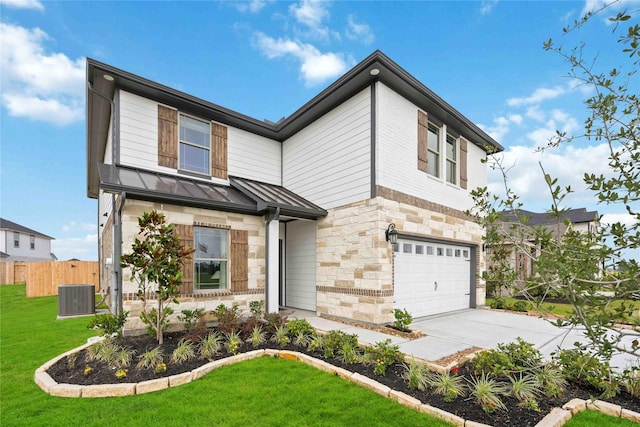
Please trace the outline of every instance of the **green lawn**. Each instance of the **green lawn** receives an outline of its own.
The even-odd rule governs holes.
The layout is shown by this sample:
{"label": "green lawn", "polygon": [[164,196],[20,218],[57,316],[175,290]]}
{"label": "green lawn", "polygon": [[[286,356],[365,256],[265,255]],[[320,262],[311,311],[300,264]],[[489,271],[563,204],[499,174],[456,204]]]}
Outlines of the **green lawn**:
{"label": "green lawn", "polygon": [[84,343],[94,332],[87,329],[88,318],[57,320],[57,297],[25,298],[25,285],[0,285],[0,425],[4,427],[15,426],[99,426],[110,425],[147,426],[151,424],[167,426],[305,426],[386,426],[391,425],[414,426],[447,426],[448,424],[409,409],[341,379],[298,362],[269,358],[262,358],[219,369],[199,380],[183,386],[159,392],[122,398],[88,399],[56,398],[42,392],[33,381],[34,371],[43,363],[61,353]]}
{"label": "green lawn", "polygon": [[590,411],[583,411],[573,416],[564,426],[569,427],[638,427],[639,424],[632,421],[620,418],[607,417],[598,412]]}

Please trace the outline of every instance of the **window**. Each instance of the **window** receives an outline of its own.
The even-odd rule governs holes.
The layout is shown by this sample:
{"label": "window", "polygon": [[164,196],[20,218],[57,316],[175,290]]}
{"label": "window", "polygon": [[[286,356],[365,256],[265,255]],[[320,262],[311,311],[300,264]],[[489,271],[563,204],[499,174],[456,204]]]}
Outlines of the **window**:
{"label": "window", "polygon": [[432,246],[427,246],[427,255],[433,255],[434,251],[434,247]]}
{"label": "window", "polygon": [[437,249],[437,256],[442,256],[444,255],[444,251],[443,248],[439,247]]}
{"label": "window", "polygon": [[35,250],[35,237],[34,235],[30,235],[30,248],[31,250]]}
{"label": "window", "polygon": [[404,243],[403,246],[403,253],[412,253],[412,245],[409,243]]}
{"label": "window", "polygon": [[194,227],[194,290],[227,289],[228,265],[228,231],[223,229]]}
{"label": "window", "polygon": [[446,251],[446,256],[449,257],[453,256],[453,250],[451,248],[447,248]]}
{"label": "window", "polygon": [[469,254],[469,251],[467,250],[463,250],[463,256],[464,258],[468,258]]}
{"label": "window", "polygon": [[453,184],[457,184],[457,139],[447,133],[446,142],[447,140],[446,149],[446,181]]}
{"label": "window", "polygon": [[415,248],[415,253],[419,255],[424,254],[424,247],[421,245],[416,245]]}
{"label": "window", "polygon": [[210,130],[209,123],[180,114],[179,143],[179,168],[185,170],[202,174],[210,175]]}
{"label": "window", "polygon": [[439,171],[440,153],[439,133],[440,129],[429,122],[428,127],[428,135],[427,139],[428,143],[427,164],[427,173],[437,177],[441,176],[440,175]]}
{"label": "window", "polygon": [[20,246],[20,236],[18,232],[14,232],[13,235],[14,244],[14,248],[19,248]]}
{"label": "window", "polygon": [[460,249],[456,249],[455,252],[455,257],[460,257],[461,255],[461,251]]}

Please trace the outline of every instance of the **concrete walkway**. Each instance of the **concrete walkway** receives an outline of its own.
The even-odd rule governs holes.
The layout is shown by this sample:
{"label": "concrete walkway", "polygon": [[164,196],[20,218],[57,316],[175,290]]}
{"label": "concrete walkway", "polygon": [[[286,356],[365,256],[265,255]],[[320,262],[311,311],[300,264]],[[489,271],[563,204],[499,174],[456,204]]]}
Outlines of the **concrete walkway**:
{"label": "concrete walkway", "polygon": [[[371,344],[388,339],[400,347],[401,352],[429,361],[435,361],[472,347],[478,347],[488,349],[493,348],[502,343],[506,344],[515,341],[518,337],[533,344],[546,358],[559,348],[572,348],[576,341],[586,342],[581,330],[557,327],[549,321],[535,317],[485,309],[470,309],[460,311],[417,319],[410,325],[411,329],[424,332],[427,336],[413,340],[403,338],[376,331],[322,318],[312,312],[296,310],[289,318],[306,318],[314,328],[324,331],[341,330],[350,334],[356,334],[361,342]],[[623,354],[613,356],[612,366],[621,369],[632,364],[640,363],[639,357]]]}

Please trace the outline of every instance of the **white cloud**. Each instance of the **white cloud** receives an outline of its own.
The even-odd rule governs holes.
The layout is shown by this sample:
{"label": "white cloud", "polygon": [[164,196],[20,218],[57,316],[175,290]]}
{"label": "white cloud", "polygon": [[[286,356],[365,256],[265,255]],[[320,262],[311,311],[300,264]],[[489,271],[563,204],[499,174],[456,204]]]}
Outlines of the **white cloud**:
{"label": "white cloud", "polygon": [[560,86],[557,86],[553,88],[539,88],[534,91],[530,96],[526,97],[518,98],[508,98],[506,102],[508,106],[516,107],[542,103],[540,102],[555,98],[564,94],[568,90],[564,87]]}
{"label": "white cloud", "polygon": [[37,0],[0,0],[0,5],[12,8],[19,9],[33,9],[42,11],[44,8],[43,4]]}
{"label": "white cloud", "polygon": [[62,230],[63,232],[76,231],[96,231],[96,224],[90,223],[79,223],[75,221],[72,221],[67,224],[63,225]]}
{"label": "white cloud", "polygon": [[317,40],[327,41],[331,38],[339,40],[341,35],[337,32],[332,30],[324,23],[330,18],[329,8],[331,1],[315,0],[302,0],[297,4],[293,4],[289,7],[289,11],[296,21],[304,27],[304,30],[293,29],[301,37]]}
{"label": "white cloud", "polygon": [[628,213],[607,213],[602,216],[600,223],[607,225],[610,225],[616,223],[624,224],[628,227],[638,223],[638,219],[634,216]]}
{"label": "white cloud", "polygon": [[261,11],[267,4],[273,1],[261,0],[252,0],[247,2],[235,2],[234,4],[237,10],[241,12],[257,13]]}
{"label": "white cloud", "polygon": [[480,13],[483,15],[488,14],[491,12],[494,7],[498,4],[498,0],[483,0],[481,3]]}
{"label": "white cloud", "polygon": [[85,58],[71,59],[62,53],[46,53],[44,44],[49,38],[45,32],[38,28],[29,29],[11,24],[0,23],[0,37],[2,41],[2,48],[0,52],[0,60],[2,92],[2,102],[12,116],[29,118],[61,125],[65,125],[82,119],[84,115],[84,100]]}
{"label": "white cloud", "polygon": [[533,119],[539,122],[541,122],[545,120],[545,115],[538,105],[535,105],[528,108],[525,113],[526,117]]}
{"label": "white cloud", "polygon": [[545,147],[556,134],[556,130],[563,132],[570,135],[579,128],[578,121],[567,113],[559,109],[555,109],[550,112],[551,117],[545,124],[543,127],[535,129],[527,134],[527,137],[533,142],[535,147]]}
{"label": "white cloud", "polygon": [[523,120],[522,116],[518,114],[513,114],[506,117],[501,116],[493,119],[493,125],[487,126],[480,124],[479,127],[489,134],[492,138],[499,142],[501,141],[510,130],[512,124],[520,125]]}
{"label": "white cloud", "polygon": [[346,33],[347,38],[354,40],[362,40],[366,45],[370,44],[374,41],[375,37],[373,34],[369,25],[364,23],[357,23],[354,19],[352,15],[349,15],[348,18]]}
{"label": "white cloud", "polygon": [[343,74],[354,61],[348,60],[341,54],[329,52],[330,53],[322,53],[312,45],[288,39],[274,39],[258,31],[255,35],[255,40],[258,48],[270,59],[286,57],[291,56],[300,62],[300,71],[303,79],[308,87],[319,84],[330,78]]}
{"label": "white cloud", "polygon": [[59,260],[66,260],[74,258],[85,260],[97,260],[97,246],[98,238],[97,234],[88,234],[83,237],[78,237],[57,239],[52,241],[52,252],[55,253]]}

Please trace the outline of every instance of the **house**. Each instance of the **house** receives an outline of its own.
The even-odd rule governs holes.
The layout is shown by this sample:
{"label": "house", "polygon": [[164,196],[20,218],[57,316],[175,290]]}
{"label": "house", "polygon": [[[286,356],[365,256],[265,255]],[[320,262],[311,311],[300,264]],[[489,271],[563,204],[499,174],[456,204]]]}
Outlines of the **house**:
{"label": "house", "polygon": [[[137,232],[137,217],[153,209],[163,212],[184,243],[196,249],[191,262],[185,270],[181,290],[181,308],[193,303],[210,310],[222,302],[246,309],[249,301],[262,300],[270,313],[284,307],[315,311],[319,315],[376,324],[392,321],[394,308],[406,309],[415,317],[484,305],[485,289],[477,274],[484,268],[484,255],[481,250],[483,229],[463,213],[473,205],[469,190],[486,185],[486,152],[503,150],[496,141],[380,51],[376,51],[288,117],[276,123],[253,118],[91,59],[87,63],[87,195],[99,200],[101,288],[113,294],[112,306],[135,311],[137,286],[115,260],[130,249]],[[398,238],[394,246],[387,237]]]}
{"label": "house", "polygon": [[5,262],[12,262],[16,261],[25,262],[33,262],[54,261],[57,259],[51,251],[51,242],[54,238],[11,221],[0,218],[0,261]]}
{"label": "house", "polygon": [[[523,235],[523,244],[526,248],[513,248],[508,243],[506,246],[509,258],[509,263],[516,273],[518,280],[523,281],[535,274],[534,266],[531,260],[535,258],[540,249],[536,244],[533,237],[528,237],[526,227],[544,227],[552,233],[555,239],[561,236],[569,229],[580,232],[589,233],[597,233],[600,226],[599,220],[600,216],[597,211],[588,211],[584,208],[564,210],[558,217],[549,212],[539,213],[523,210],[501,212],[503,227],[508,227],[512,224],[520,224],[525,221]],[[526,221],[520,220],[526,217]]]}

